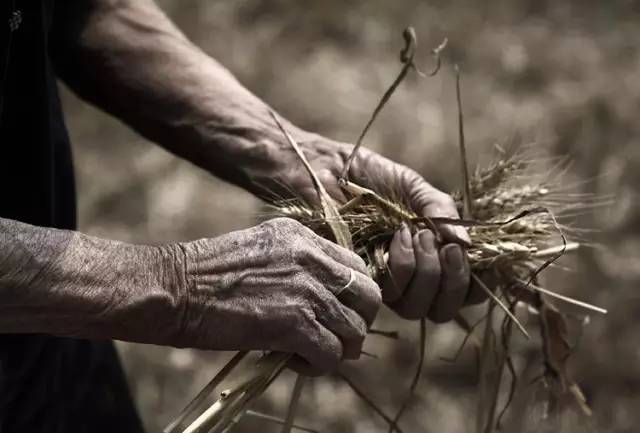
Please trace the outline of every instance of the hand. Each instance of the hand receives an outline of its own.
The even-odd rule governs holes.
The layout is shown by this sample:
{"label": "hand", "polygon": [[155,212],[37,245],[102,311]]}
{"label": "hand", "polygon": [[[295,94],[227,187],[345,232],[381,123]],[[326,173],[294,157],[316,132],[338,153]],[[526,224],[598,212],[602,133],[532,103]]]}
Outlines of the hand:
{"label": "hand", "polygon": [[[384,302],[401,316],[408,319],[428,318],[435,322],[444,322],[452,319],[463,306],[484,301],[487,297],[480,288],[470,284],[470,271],[465,249],[470,240],[465,228],[457,226],[443,225],[438,228],[444,241],[439,246],[432,231],[424,230],[413,234],[405,227],[395,234],[390,244],[389,271],[381,283]],[[429,184],[415,171],[389,160],[374,152],[361,148],[350,169],[349,176],[350,180],[360,185],[380,191],[390,190],[401,193],[414,211],[422,216],[459,218],[453,199]],[[337,182],[352,147],[313,135],[300,141],[301,148],[329,193],[340,202],[344,202],[345,198]],[[272,176],[276,183],[286,185],[308,201],[317,201],[317,194],[308,174],[294,152],[281,149],[280,164]]]}
{"label": "hand", "polygon": [[297,354],[318,371],[327,372],[334,370],[342,359],[355,359],[359,357],[368,326],[372,323],[381,302],[380,290],[375,282],[368,277],[365,264],[357,255],[318,236],[294,220],[281,218],[268,221],[250,229],[231,233],[217,238],[178,244],[173,247],[184,252],[186,289],[181,304],[181,326],[176,331],[171,345],[221,350],[273,350]]}

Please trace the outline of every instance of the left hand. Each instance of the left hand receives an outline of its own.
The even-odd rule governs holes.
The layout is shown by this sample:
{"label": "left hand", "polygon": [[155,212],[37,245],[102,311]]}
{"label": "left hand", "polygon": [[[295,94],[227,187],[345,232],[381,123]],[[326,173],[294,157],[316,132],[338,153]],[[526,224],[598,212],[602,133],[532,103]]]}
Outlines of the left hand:
{"label": "left hand", "polygon": [[[465,250],[470,241],[467,231],[461,226],[441,225],[439,229],[443,239],[442,244],[438,244],[434,235],[429,229],[412,234],[406,226],[398,231],[391,240],[388,264],[389,271],[381,282],[383,301],[402,317],[413,320],[426,317],[437,323],[450,321],[462,307],[484,301],[487,297],[482,290],[470,284],[470,269]],[[392,191],[402,194],[414,212],[422,216],[459,218],[455,204],[451,196],[440,191],[429,184],[415,171],[362,147],[350,168],[349,179],[359,185],[380,191]],[[316,135],[312,135],[298,143],[330,195],[343,204],[346,199],[337,181],[353,146],[332,141]],[[272,173],[271,180],[288,187],[310,202],[317,202],[317,194],[310,176],[292,149],[280,149],[278,169]]]}

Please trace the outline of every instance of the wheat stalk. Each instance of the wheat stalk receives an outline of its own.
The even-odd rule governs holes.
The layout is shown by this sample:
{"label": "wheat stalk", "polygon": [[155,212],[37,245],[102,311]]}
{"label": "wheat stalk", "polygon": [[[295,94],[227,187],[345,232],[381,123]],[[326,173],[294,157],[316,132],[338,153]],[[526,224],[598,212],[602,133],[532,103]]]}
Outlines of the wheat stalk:
{"label": "wheat stalk", "polygon": [[[604,313],[603,309],[553,292],[536,284],[528,284],[532,271],[541,267],[546,261],[566,251],[575,250],[580,244],[572,242],[562,245],[559,229],[564,229],[556,223],[552,214],[541,205],[549,194],[555,194],[557,185],[546,184],[542,186],[527,188],[511,185],[509,176],[490,176],[490,172],[482,169],[471,176],[471,182],[479,186],[474,191],[480,196],[474,199],[474,210],[479,217],[476,221],[461,220],[461,224],[467,225],[472,243],[468,248],[468,256],[474,276],[511,318],[516,326],[523,327],[501,299],[517,299],[524,289],[545,294],[593,311]],[[350,233],[355,251],[365,260],[372,274],[379,278],[381,270],[386,269],[386,263],[377,263],[373,251],[378,247],[382,248],[384,261],[392,235],[405,223],[415,232],[429,227],[428,223],[409,209],[407,204],[397,197],[387,198],[360,187],[366,194],[350,197],[349,201],[338,208],[341,219]],[[251,388],[242,390],[244,397],[239,404],[223,404],[228,395],[218,401],[198,422],[198,426],[209,426],[236,418],[250,402],[262,393],[265,384],[273,378],[274,370],[282,368],[286,355],[282,354],[281,362],[272,364],[271,370],[265,369],[243,372],[257,384]],[[331,221],[326,218],[321,205],[311,205],[300,198],[277,200],[269,204],[269,215],[293,218],[322,236],[335,241]],[[501,205],[486,198],[496,195],[497,190],[504,197],[518,197],[518,208],[508,203]],[[479,187],[488,176],[499,180],[485,193]],[[497,285],[489,290],[482,281],[482,275],[488,272],[492,273],[491,281]],[[236,410],[233,416],[219,416],[223,412]],[[522,193],[544,189],[546,194]],[[506,164],[497,163],[492,165],[497,171]],[[291,426],[294,418],[288,416],[286,425]],[[207,431],[200,428],[183,432]],[[431,223],[439,223],[439,218],[433,218]],[[494,413],[496,408],[495,404],[489,409]],[[527,163],[519,163],[523,169]],[[502,365],[493,368],[503,369]],[[492,392],[497,392],[494,385]]]}
{"label": "wheat stalk", "polygon": [[[273,113],[274,120],[305,166],[318,192],[318,204],[311,204],[299,197],[275,198],[268,203],[270,217],[288,217],[298,221],[320,235],[356,252],[365,260],[373,277],[379,280],[387,270],[386,262],[391,237],[404,224],[414,232],[430,228],[438,236],[438,224],[455,224],[467,227],[471,240],[467,251],[473,279],[491,298],[487,308],[486,325],[481,350],[481,371],[477,431],[491,433],[508,408],[508,402],[498,416],[498,399],[504,369],[513,377],[509,400],[513,397],[517,377],[508,351],[513,324],[528,338],[528,332],[515,316],[515,304],[522,303],[539,312],[545,373],[545,378],[560,384],[558,389],[567,390],[585,414],[590,414],[578,387],[570,378],[566,370],[566,352],[558,351],[558,347],[566,347],[566,319],[543,295],[595,312],[606,313],[604,309],[556,293],[539,285],[538,274],[565,253],[577,249],[580,243],[567,241],[565,235],[580,235],[581,231],[558,223],[557,217],[575,215],[602,204],[600,199],[571,194],[562,183],[556,169],[542,176],[534,171],[537,161],[520,152],[507,156],[504,151],[496,161],[471,173],[467,168],[459,74],[456,67],[456,81],[463,190],[451,192],[464,219],[430,218],[414,213],[403,195],[370,190],[348,180],[349,166],[375,118],[410,69],[417,70],[413,59],[416,44],[414,31],[407,30],[402,58],[403,68],[374,111],[348,160],[340,180],[347,202],[337,203],[329,196],[298,146]],[[257,365],[240,363],[245,354],[235,357],[164,432],[169,433],[223,432],[228,430],[284,368],[290,354],[271,353],[264,356]],[[342,376],[355,392],[389,424],[389,432],[400,431],[398,423],[408,403],[407,398],[394,418],[388,416],[348,379]],[[281,423],[285,433],[293,429],[295,412],[304,382],[298,378],[286,417]],[[502,309],[504,317],[500,339],[495,333],[496,311]],[[202,411],[206,397],[212,395],[215,389],[224,389],[210,406]],[[455,319],[468,332],[467,341],[477,324],[469,325],[461,315]],[[421,323],[421,365],[424,358],[424,319]],[[433,51],[438,63],[432,74],[440,68],[439,54],[447,40]],[[409,397],[414,394],[420,375],[419,369],[411,386]],[[492,361],[494,353],[499,355],[498,362]],[[182,427],[196,413],[196,418]]]}

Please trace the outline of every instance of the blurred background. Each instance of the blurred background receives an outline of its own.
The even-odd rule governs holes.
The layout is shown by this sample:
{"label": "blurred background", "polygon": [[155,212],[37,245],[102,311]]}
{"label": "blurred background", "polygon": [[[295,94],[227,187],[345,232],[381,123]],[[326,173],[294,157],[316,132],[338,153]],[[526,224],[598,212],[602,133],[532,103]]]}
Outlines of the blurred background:
{"label": "blurred background", "polygon": [[[460,187],[456,142],[456,112],[452,63],[460,64],[467,134],[471,163],[489,162],[494,144],[534,144],[543,153],[572,156],[570,179],[587,180],[579,189],[615,197],[612,205],[581,218],[578,224],[599,229],[593,236],[601,247],[583,249],[565,263],[572,271],[545,279],[548,287],[609,309],[609,315],[589,318],[570,364],[576,381],[581,384],[594,413],[588,421],[572,414],[542,423],[539,418],[534,385],[521,381],[519,393],[530,409],[507,418],[507,431],[566,431],[637,432],[640,419],[640,189],[640,2],[631,0],[589,1],[504,0],[486,1],[443,0],[365,1],[161,0],[161,6],[196,44],[223,63],[250,89],[299,126],[344,141],[354,141],[377,102],[399,70],[398,53],[402,46],[401,32],[407,25],[415,26],[419,41],[418,62],[423,69],[431,68],[430,50],[448,36],[450,44],[443,54],[445,65],[438,76],[428,79],[409,78],[392,98],[367,138],[366,145],[421,172],[430,182],[447,191]],[[64,92],[64,101],[74,145],[78,181],[80,229],[94,235],[126,241],[158,244],[213,236],[257,223],[261,205],[251,195],[216,179],[138,137],[124,125]],[[132,390],[149,432],[158,432],[202,388],[232,354],[195,351],[119,343]],[[467,348],[455,363],[440,360],[453,354],[464,336],[454,325],[428,325],[428,361],[417,396],[402,422],[404,432],[472,432],[477,377],[473,351]],[[386,411],[392,414],[405,397],[418,356],[417,324],[400,321],[384,311],[377,326],[401,332],[399,342],[370,336],[365,349],[380,357],[349,364],[345,370]],[[385,424],[336,378],[320,378],[305,389],[298,422],[321,432],[384,432]],[[286,372],[271,388],[255,409],[283,417],[294,376]],[[237,431],[278,431],[278,426],[248,417],[237,426]],[[521,367],[527,350],[523,344],[516,360]]]}

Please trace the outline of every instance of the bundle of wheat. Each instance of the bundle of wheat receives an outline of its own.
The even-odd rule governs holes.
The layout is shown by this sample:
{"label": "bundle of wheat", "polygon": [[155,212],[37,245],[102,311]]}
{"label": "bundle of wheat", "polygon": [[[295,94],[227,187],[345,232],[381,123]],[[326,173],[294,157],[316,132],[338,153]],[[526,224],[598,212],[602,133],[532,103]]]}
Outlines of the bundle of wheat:
{"label": "bundle of wheat", "polygon": [[[318,190],[319,202],[311,204],[298,197],[274,198],[270,204],[270,216],[282,216],[295,219],[319,234],[355,251],[365,260],[374,278],[380,278],[387,270],[386,262],[391,237],[404,224],[414,231],[430,229],[438,236],[438,225],[453,224],[466,226],[472,242],[467,250],[474,282],[484,289],[490,298],[485,317],[486,327],[480,349],[480,384],[477,426],[479,432],[491,432],[500,421],[497,404],[503,370],[515,375],[508,347],[514,325],[529,339],[529,333],[516,317],[516,304],[526,305],[539,319],[544,373],[541,377],[554,392],[553,398],[569,400],[585,414],[591,413],[578,387],[568,375],[566,364],[570,348],[566,336],[566,317],[547,299],[552,297],[603,314],[603,309],[555,293],[542,287],[538,280],[539,273],[567,251],[575,250],[579,244],[567,241],[567,236],[580,240],[581,231],[558,223],[560,216],[571,216],[603,203],[599,198],[570,193],[561,182],[562,164],[544,174],[537,173],[537,160],[522,152],[508,155],[503,151],[494,163],[469,175],[466,166],[462,117],[460,110],[460,139],[464,185],[463,192],[452,192],[464,219],[421,217],[412,212],[400,194],[367,189],[342,178],[341,184],[348,199],[345,203],[335,203],[328,195],[298,146],[274,115],[274,119],[306,167]],[[222,432],[228,430],[283,369],[290,355],[281,353],[268,353],[256,362],[243,361],[246,353],[237,354],[167,429],[166,433]],[[373,119],[410,68],[414,68],[415,35],[406,31],[402,71],[374,112]],[[285,432],[290,432],[303,381],[300,377],[295,387],[288,415],[282,422]],[[388,422],[391,431],[400,431],[398,424],[405,405],[393,419],[374,406],[375,411]],[[474,328],[460,314],[456,321],[470,334]],[[212,405],[205,405],[208,398],[215,390],[219,391]],[[421,346],[424,351],[424,320],[421,324]],[[420,373],[418,369],[411,391],[415,388]],[[352,156],[357,152],[363,132]],[[360,391],[345,378],[360,396]],[[511,384],[510,401],[515,386]],[[439,54],[443,44],[433,52]]]}
{"label": "bundle of wheat", "polygon": [[[404,223],[414,232],[425,228],[436,230],[440,223],[459,224],[467,227],[472,243],[467,249],[472,271],[480,274],[488,270],[498,275],[492,282],[506,287],[530,277],[532,270],[540,268],[548,259],[578,247],[578,242],[563,242],[563,234],[579,236],[581,231],[558,224],[557,218],[568,212],[588,208],[600,202],[585,196],[568,196],[556,185],[544,182],[530,183],[523,186],[512,185],[514,177],[504,175],[504,167],[517,167],[523,171],[535,161],[527,161],[519,155],[500,160],[489,168],[479,171],[472,178],[474,219],[451,220],[447,218],[430,218],[420,217],[411,211],[398,194],[391,199],[351,183],[347,184],[346,191],[351,193],[351,200],[337,208],[352,237],[354,249],[367,263],[374,278],[380,278],[386,271],[386,252],[393,235]],[[309,204],[299,197],[272,201],[270,215],[288,217],[296,220],[326,238],[333,239],[332,230],[321,206]],[[461,193],[453,192],[458,208],[463,209]],[[487,179],[492,179],[493,186],[488,185]]]}

